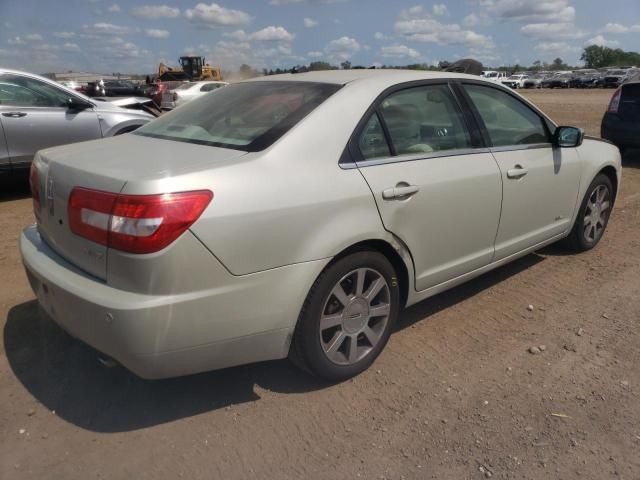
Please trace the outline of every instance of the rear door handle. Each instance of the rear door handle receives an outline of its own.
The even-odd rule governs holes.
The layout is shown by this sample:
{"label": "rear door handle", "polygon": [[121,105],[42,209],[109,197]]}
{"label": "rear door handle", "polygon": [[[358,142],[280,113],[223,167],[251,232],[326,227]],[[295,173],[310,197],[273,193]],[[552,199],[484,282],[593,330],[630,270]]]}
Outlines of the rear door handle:
{"label": "rear door handle", "polygon": [[1,114],[6,117],[17,118],[23,117],[27,115],[27,113],[23,112],[5,112]]}
{"label": "rear door handle", "polygon": [[385,189],[382,193],[382,197],[386,200],[399,199],[404,199],[408,198],[413,195],[419,191],[419,187],[411,185],[402,186],[395,186],[397,187]]}
{"label": "rear door handle", "polygon": [[519,179],[523,177],[528,174],[528,169],[525,168],[520,165],[516,165],[513,169],[509,169],[507,172],[507,177],[511,179]]}

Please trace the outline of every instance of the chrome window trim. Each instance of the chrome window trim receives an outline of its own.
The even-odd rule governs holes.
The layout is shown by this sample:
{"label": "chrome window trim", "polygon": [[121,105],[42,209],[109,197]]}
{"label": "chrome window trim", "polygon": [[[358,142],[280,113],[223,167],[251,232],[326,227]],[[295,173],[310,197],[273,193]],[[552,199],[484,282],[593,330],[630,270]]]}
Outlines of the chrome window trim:
{"label": "chrome window trim", "polygon": [[490,153],[490,149],[485,147],[480,148],[475,148],[455,149],[426,153],[385,157],[364,160],[354,162],[354,167],[344,165],[343,168],[351,168],[373,166],[387,164],[408,162],[413,161],[426,160],[434,158],[450,157],[486,153]]}
{"label": "chrome window trim", "polygon": [[549,148],[553,148],[553,144],[548,142],[544,142],[546,143],[541,143],[521,145],[511,145],[496,147],[491,147],[488,149],[492,152],[503,152],[525,150],[536,149]]}
{"label": "chrome window trim", "polygon": [[384,157],[360,161],[356,161],[352,164],[341,164],[340,168],[345,169],[349,169],[390,164],[432,159],[433,158],[452,157],[464,155],[469,155],[487,153],[493,153],[536,149],[553,148],[552,143],[536,143],[538,144],[516,145],[497,147],[469,148],[463,149],[454,149],[421,154],[403,155]]}

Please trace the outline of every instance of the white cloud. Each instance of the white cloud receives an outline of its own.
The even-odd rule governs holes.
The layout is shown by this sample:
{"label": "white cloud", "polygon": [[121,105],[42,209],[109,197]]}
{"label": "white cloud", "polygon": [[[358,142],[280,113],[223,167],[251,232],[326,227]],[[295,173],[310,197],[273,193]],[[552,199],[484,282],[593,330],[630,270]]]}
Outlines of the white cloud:
{"label": "white cloud", "polygon": [[591,45],[595,45],[611,47],[618,47],[620,44],[620,42],[615,40],[607,40],[603,35],[599,34],[594,37],[589,39],[585,41],[584,45],[587,46]]}
{"label": "white cloud", "polygon": [[617,23],[607,23],[603,31],[606,33],[622,34],[623,33],[635,33],[640,32],[640,24],[628,26]]}
{"label": "white cloud", "polygon": [[402,45],[396,44],[398,45],[385,46],[381,48],[380,53],[383,57],[402,58],[407,58],[416,59],[420,57],[420,53],[416,50],[412,48]]}
{"label": "white cloud", "polygon": [[575,21],[575,8],[569,5],[569,0],[479,0],[480,5],[485,7],[489,13],[504,20],[515,21],[525,23],[566,23]]}
{"label": "white cloud", "polygon": [[320,23],[316,20],[308,17],[306,17],[303,19],[304,25],[306,28],[311,28],[315,27]]}
{"label": "white cloud", "polygon": [[544,42],[534,45],[533,49],[541,53],[546,54],[563,54],[571,52],[577,52],[581,50],[580,48],[570,45],[565,42]]}
{"label": "white cloud", "polygon": [[323,52],[319,51],[309,51],[308,53],[307,51],[307,56],[311,58],[319,58],[323,56],[324,54]]}
{"label": "white cloud", "polygon": [[491,20],[487,14],[483,12],[479,13],[472,13],[468,15],[463,18],[462,23],[465,27],[470,28],[480,26],[487,26],[491,24]]}
{"label": "white cloud", "polygon": [[375,32],[374,37],[377,40],[385,40],[389,38],[388,36],[381,32]]}
{"label": "white cloud", "polygon": [[40,34],[34,33],[30,34],[28,34],[24,36],[25,40],[30,41],[42,41],[43,39],[43,38]]}
{"label": "white cloud", "polygon": [[253,19],[250,15],[244,11],[225,8],[215,3],[208,5],[203,3],[199,3],[192,9],[187,9],[184,14],[187,19],[198,26],[206,28],[214,28],[222,26],[239,26],[248,24]]}
{"label": "white cloud", "polygon": [[243,30],[239,29],[232,32],[229,32],[223,33],[223,36],[239,42],[244,41],[246,41],[248,37],[247,33]]}
{"label": "white cloud", "polygon": [[537,23],[521,26],[521,31],[524,35],[540,39],[577,39],[585,36],[585,32],[580,30],[572,23]]}
{"label": "white cloud", "polygon": [[437,16],[441,16],[448,15],[448,9],[446,5],[442,3],[440,4],[434,4],[432,8],[433,14]]}
{"label": "white cloud", "polygon": [[121,9],[119,5],[117,4],[113,4],[107,8],[107,11],[111,13],[116,13],[121,11]]}
{"label": "white cloud", "polygon": [[280,26],[270,26],[249,35],[249,40],[264,41],[272,41],[291,42],[295,37],[295,35],[287,31],[284,27]]}
{"label": "white cloud", "polygon": [[62,31],[64,32],[55,32],[54,31],[53,36],[57,38],[67,39],[75,37],[75,32],[68,32]]}
{"label": "white cloud", "polygon": [[92,25],[83,25],[81,31],[82,29],[83,34],[90,36],[105,35],[122,35],[130,32],[130,28],[126,27],[103,22],[99,22]]}
{"label": "white cloud", "polygon": [[7,39],[7,43],[11,45],[23,45],[28,42],[43,41],[43,37],[39,34],[35,33],[30,33],[32,34],[27,34],[23,36],[18,36]]}
{"label": "white cloud", "polygon": [[465,30],[458,24],[445,24],[434,18],[422,6],[415,6],[401,11],[394,27],[396,33],[403,36],[409,40],[428,43],[434,43],[440,45],[464,45],[470,47],[489,49],[494,48],[495,45],[491,37],[477,33],[471,30]]}
{"label": "white cloud", "polygon": [[168,38],[170,34],[169,30],[158,29],[145,29],[144,31],[146,36],[150,38],[157,38],[155,39]]}
{"label": "white cloud", "polygon": [[132,9],[132,14],[137,17],[149,20],[156,20],[162,18],[177,18],[180,14],[180,10],[176,8],[165,5],[146,5]]}
{"label": "white cloud", "polygon": [[80,51],[80,47],[75,43],[70,43],[68,42],[64,44],[62,48],[66,51],[69,52],[78,52]]}
{"label": "white cloud", "polygon": [[338,3],[346,0],[271,0],[269,3],[276,6],[283,5],[289,5],[310,4],[327,4]]}
{"label": "white cloud", "polygon": [[335,61],[344,61],[350,59],[355,54],[361,50],[360,44],[353,38],[344,35],[343,37],[330,41],[325,48],[325,52]]}

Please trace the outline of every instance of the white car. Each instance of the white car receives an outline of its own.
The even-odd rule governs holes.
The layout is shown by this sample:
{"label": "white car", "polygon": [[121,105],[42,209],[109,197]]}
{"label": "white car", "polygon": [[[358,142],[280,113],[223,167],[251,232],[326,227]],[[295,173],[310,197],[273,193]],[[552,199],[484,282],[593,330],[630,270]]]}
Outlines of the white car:
{"label": "white car", "polygon": [[350,378],[369,367],[386,344],[402,309],[561,239],[576,252],[595,248],[605,231],[620,183],[621,163],[617,146],[584,136],[582,129],[558,125],[516,91],[471,75],[403,70],[341,70],[271,76],[235,83],[168,113],[128,135],[43,150],[34,159],[31,178],[36,225],[24,229],[19,243],[29,280],[43,310],[71,334],[145,378],[169,377],[289,356],[304,369],[333,382]]}
{"label": "white car", "polygon": [[502,80],[501,83],[504,85],[514,89],[524,88],[524,83],[530,76],[523,74],[516,74]]}
{"label": "white car", "polygon": [[494,71],[483,71],[480,76],[485,79],[488,80],[498,83],[503,83],[501,82],[507,79],[507,77],[506,73],[502,72]]}
{"label": "white car", "polygon": [[200,81],[194,82],[184,83],[176,88],[175,90],[165,91],[163,95],[162,104],[162,109],[171,109],[188,102],[205,94],[229,84],[227,82],[217,81]]}

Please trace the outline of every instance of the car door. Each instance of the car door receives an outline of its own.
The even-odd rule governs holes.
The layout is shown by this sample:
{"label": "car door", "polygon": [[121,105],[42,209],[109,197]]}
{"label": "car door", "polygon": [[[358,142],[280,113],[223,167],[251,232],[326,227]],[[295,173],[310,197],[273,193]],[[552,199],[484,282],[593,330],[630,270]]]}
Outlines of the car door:
{"label": "car door", "polygon": [[462,85],[474,109],[478,121],[485,130],[486,140],[500,168],[503,181],[503,199],[500,225],[496,239],[496,261],[558,236],[570,229],[572,216],[576,205],[580,178],[579,159],[576,149],[555,148],[552,143],[551,124],[515,94],[490,85],[467,83]]}
{"label": "car door", "polygon": [[393,91],[376,104],[350,148],[360,170],[371,188],[385,228],[397,236],[408,246],[414,261],[416,290],[421,291],[487,265],[493,257],[495,236],[498,228],[501,199],[501,181],[500,172],[492,155],[479,144],[474,132],[469,130],[466,119],[447,83],[431,83]]}
{"label": "car door", "polygon": [[92,108],[79,111],[67,109],[67,102],[72,94],[40,80],[16,74],[0,74],[0,112],[8,151],[13,168],[28,166],[37,151],[44,148],[98,138],[102,136],[98,118]]}

